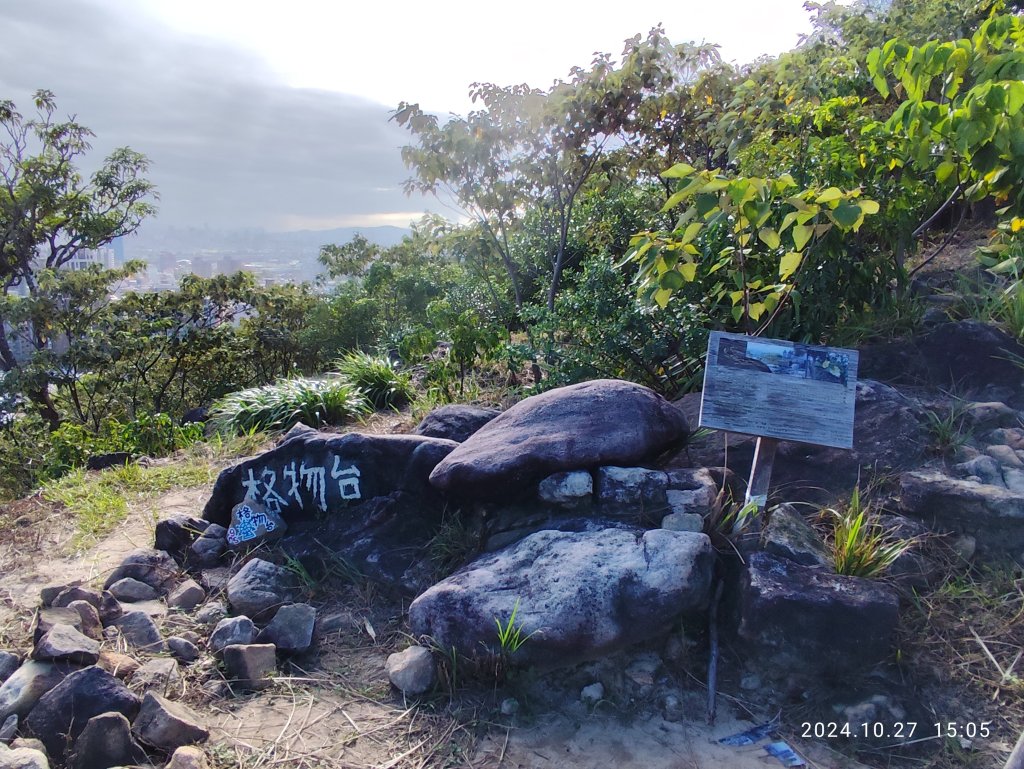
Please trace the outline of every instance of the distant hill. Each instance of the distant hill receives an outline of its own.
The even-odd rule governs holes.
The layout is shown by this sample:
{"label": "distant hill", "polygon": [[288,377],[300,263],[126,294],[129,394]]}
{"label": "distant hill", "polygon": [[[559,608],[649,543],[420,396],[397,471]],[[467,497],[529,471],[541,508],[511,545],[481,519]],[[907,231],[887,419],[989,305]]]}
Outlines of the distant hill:
{"label": "distant hill", "polygon": [[134,258],[149,253],[164,251],[177,252],[221,251],[266,253],[271,252],[304,252],[315,251],[325,244],[342,244],[347,242],[360,233],[370,241],[382,246],[396,245],[411,230],[393,226],[359,227],[347,227],[322,230],[303,230],[283,232],[271,232],[260,229],[223,230],[199,227],[189,228],[150,226],[144,225],[137,234],[124,239],[125,257]]}

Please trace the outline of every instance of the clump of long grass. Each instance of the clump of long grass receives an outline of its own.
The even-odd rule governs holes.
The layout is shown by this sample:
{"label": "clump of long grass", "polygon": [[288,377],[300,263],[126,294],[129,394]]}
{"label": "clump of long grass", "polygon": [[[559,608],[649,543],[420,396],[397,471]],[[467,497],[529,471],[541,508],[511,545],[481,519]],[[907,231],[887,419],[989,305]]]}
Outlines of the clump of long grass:
{"label": "clump of long grass", "polygon": [[404,405],[412,400],[416,392],[409,374],[398,370],[387,357],[371,355],[363,352],[352,352],[335,362],[335,368],[338,374],[363,392],[368,402],[376,409],[393,408]]}
{"label": "clump of long grass", "polygon": [[369,412],[367,400],[360,389],[345,379],[335,377],[324,379],[297,378],[232,393],[218,400],[211,409],[211,420],[218,429],[235,434],[245,434],[253,431],[286,430],[300,421],[311,427],[317,427],[327,424],[335,425]]}
{"label": "clump of long grass", "polygon": [[913,540],[896,539],[892,532],[872,519],[869,506],[862,501],[859,488],[854,487],[849,504],[842,510],[828,508],[823,511],[831,520],[832,529],[830,541],[836,572],[842,575],[875,578],[882,576],[897,559],[915,544]]}

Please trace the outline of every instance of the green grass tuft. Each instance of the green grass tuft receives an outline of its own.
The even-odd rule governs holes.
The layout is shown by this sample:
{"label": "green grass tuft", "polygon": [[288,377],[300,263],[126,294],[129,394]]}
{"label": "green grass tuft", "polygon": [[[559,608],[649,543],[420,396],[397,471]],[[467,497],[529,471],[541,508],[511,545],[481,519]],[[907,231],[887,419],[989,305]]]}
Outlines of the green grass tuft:
{"label": "green grass tuft", "polygon": [[397,370],[387,358],[374,356],[361,352],[352,352],[334,364],[340,376],[362,391],[369,402],[375,409],[396,408],[410,402],[415,395],[415,389],[408,374]]}
{"label": "green grass tuft", "polygon": [[344,379],[334,377],[325,379],[296,378],[282,381],[275,384],[244,390],[227,395],[216,402],[211,410],[211,419],[217,429],[236,434],[245,434],[253,431],[286,430],[301,421],[311,427],[319,427],[325,424],[337,425],[366,413],[369,407],[361,390]]}
{"label": "green grass tuft", "polygon": [[915,543],[911,540],[895,540],[889,531],[879,524],[871,520],[869,507],[862,502],[859,489],[855,487],[848,505],[844,510],[827,509],[823,512],[831,517],[832,529],[831,544],[836,573],[843,575],[873,578],[881,577],[895,561]]}

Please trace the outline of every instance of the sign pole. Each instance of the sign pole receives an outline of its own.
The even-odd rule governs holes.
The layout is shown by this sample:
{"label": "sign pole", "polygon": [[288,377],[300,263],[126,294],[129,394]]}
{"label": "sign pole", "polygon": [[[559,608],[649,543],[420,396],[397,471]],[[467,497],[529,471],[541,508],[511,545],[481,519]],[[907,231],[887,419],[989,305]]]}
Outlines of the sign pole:
{"label": "sign pole", "polygon": [[765,508],[773,465],[779,440],[774,438],[761,436],[757,438],[753,460],[745,500],[745,505],[755,504],[759,513]]}

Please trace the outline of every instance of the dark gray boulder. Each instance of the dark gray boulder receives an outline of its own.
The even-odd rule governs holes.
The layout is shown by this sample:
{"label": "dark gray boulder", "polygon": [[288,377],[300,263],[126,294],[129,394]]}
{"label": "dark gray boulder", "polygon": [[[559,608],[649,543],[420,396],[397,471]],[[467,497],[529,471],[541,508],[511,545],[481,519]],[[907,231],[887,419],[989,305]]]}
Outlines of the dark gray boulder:
{"label": "dark gray boulder", "polygon": [[295,574],[289,570],[258,558],[254,558],[246,563],[230,580],[227,587],[227,597],[230,605],[236,613],[245,615],[255,620],[269,620],[280,607],[294,601],[298,596],[298,586]]}
{"label": "dark gray boulder", "polygon": [[131,578],[146,584],[165,595],[176,583],[179,571],[178,565],[166,551],[149,548],[140,548],[131,552],[107,578],[104,584],[105,589],[124,578]]}
{"label": "dark gray boulder", "polygon": [[42,661],[65,662],[87,665],[96,663],[99,657],[100,646],[98,642],[86,636],[70,625],[56,624],[41,638],[34,648],[32,654],[33,659]]}
{"label": "dark gray boulder", "polygon": [[[833,502],[837,496],[846,496],[867,468],[879,474],[908,470],[923,464],[929,441],[924,412],[919,404],[888,385],[869,380],[857,382],[854,430],[854,448],[850,450],[784,441],[780,442],[772,471],[771,488],[786,488],[786,501]],[[709,435],[695,441],[669,465],[721,468],[728,460],[728,468],[740,478],[748,478],[756,440],[749,436],[715,431]],[[684,396],[680,403],[681,408],[695,423],[700,410],[700,393]]]}
{"label": "dark gray boulder", "polygon": [[71,672],[77,669],[76,666],[29,660],[21,665],[0,687],[0,724],[13,714],[23,718],[33,709],[41,697],[56,686]]}
{"label": "dark gray boulder", "polygon": [[618,380],[596,380],[553,390],[521,401],[492,420],[443,459],[430,474],[430,483],[445,493],[466,498],[494,500],[536,492],[538,482],[557,472],[595,468],[602,465],[634,466],[652,458],[688,437],[687,421],[681,411],[649,388]]}
{"label": "dark gray boulder", "polygon": [[308,604],[297,603],[281,607],[275,615],[273,620],[262,630],[257,639],[258,644],[274,644],[279,651],[287,653],[299,653],[307,651],[312,644],[316,618],[316,610]]}
{"label": "dark gray boulder", "polygon": [[195,712],[182,703],[169,701],[153,692],[147,692],[138,711],[138,716],[132,723],[132,733],[144,743],[163,751],[172,752],[179,747],[204,742],[209,738],[209,732]]}
{"label": "dark gray boulder", "polygon": [[0,651],[0,686],[20,667],[22,661],[20,657],[13,653],[5,651]]}
{"label": "dark gray boulder", "polygon": [[838,575],[818,568],[802,566],[790,560],[763,552],[755,552],[748,557],[740,579],[738,602],[738,640],[744,654],[754,658],[764,674],[776,677],[801,676],[806,677],[863,674],[890,654],[898,617],[898,597],[891,587],[879,581]]}
{"label": "dark gray boulder", "polygon": [[610,529],[597,532],[575,533],[540,531],[501,551],[480,558],[423,593],[410,605],[409,618],[414,636],[428,636],[443,649],[454,648],[469,659],[499,653],[496,620],[506,624],[516,611],[515,624],[528,639],[513,658],[515,662],[555,667],[578,663],[662,634],[683,614],[701,609],[707,604],[714,553],[705,534],[656,530],[644,532]]}
{"label": "dark gray boulder", "polygon": [[111,712],[95,716],[88,721],[75,744],[73,752],[68,763],[70,769],[107,769],[114,767],[143,764],[148,761],[145,753],[132,737],[129,720],[121,713]]}
{"label": "dark gray boulder", "polygon": [[834,570],[833,560],[820,536],[793,505],[783,504],[769,511],[769,520],[763,536],[765,551],[773,555],[779,556],[804,566],[818,567]]}
{"label": "dark gray boulder", "polygon": [[162,550],[171,555],[179,564],[184,565],[187,550],[195,540],[199,536],[205,531],[209,522],[199,518],[182,514],[178,514],[162,520],[156,523],[154,545],[155,549]]}
{"label": "dark gray boulder", "polygon": [[452,404],[439,407],[428,414],[413,431],[414,434],[463,442],[500,414],[500,410],[461,404]]}
{"label": "dark gray boulder", "polygon": [[129,611],[111,623],[111,627],[116,627],[128,643],[135,648],[153,653],[164,651],[164,644],[159,630],[153,619],[145,611]]}
{"label": "dark gray boulder", "polygon": [[44,695],[32,710],[25,722],[29,731],[43,742],[51,759],[62,761],[69,746],[75,742],[91,718],[104,713],[116,712],[121,714],[131,721],[139,711],[140,699],[127,689],[122,682],[99,667],[92,666],[70,674],[59,684]]}

